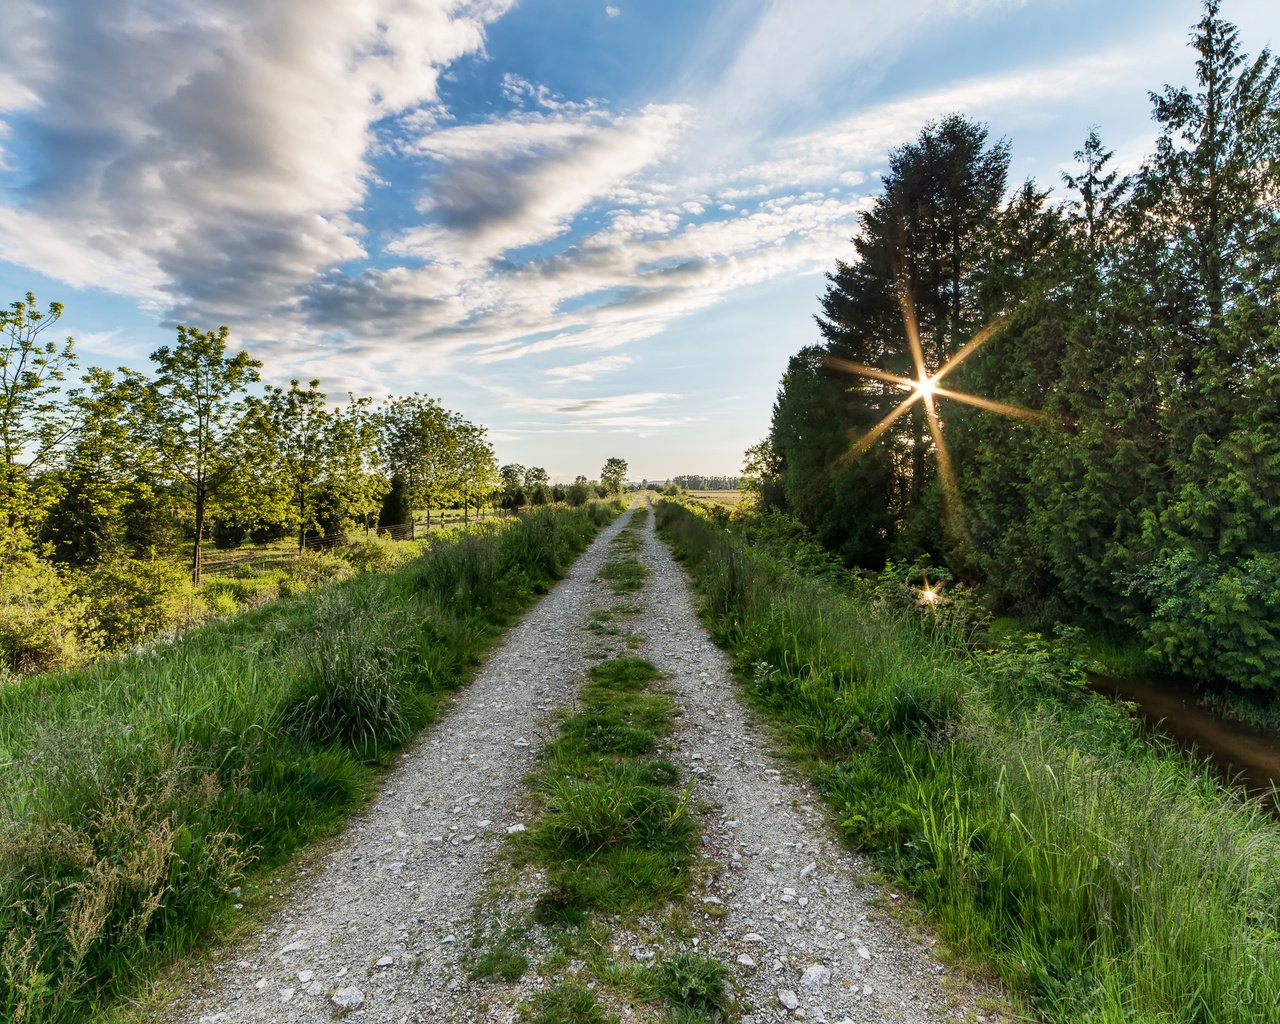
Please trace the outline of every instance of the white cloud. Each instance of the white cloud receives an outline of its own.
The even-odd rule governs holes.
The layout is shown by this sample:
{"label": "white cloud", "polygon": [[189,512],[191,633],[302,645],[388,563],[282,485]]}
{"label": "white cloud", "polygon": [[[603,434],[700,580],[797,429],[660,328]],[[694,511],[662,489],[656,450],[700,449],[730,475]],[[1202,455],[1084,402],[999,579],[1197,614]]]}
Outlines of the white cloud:
{"label": "white cloud", "polygon": [[227,0],[214,8],[189,0],[157,5],[137,0],[101,0],[92,5],[65,1],[24,5],[23,30],[0,40],[0,62],[26,90],[0,90],[0,116],[21,128],[31,181],[20,204],[0,208],[0,255],[67,281],[125,291],[184,312],[243,318],[259,311],[265,295],[291,296],[329,268],[365,255],[362,231],[354,216],[368,188],[374,123],[385,116],[435,104],[441,67],[483,47],[485,24],[508,8],[511,0],[282,0],[273,4]]}
{"label": "white cloud", "polygon": [[634,363],[634,358],[624,355],[614,355],[572,365],[553,368],[545,371],[545,375],[557,384],[586,382],[623,370]]}
{"label": "white cloud", "polygon": [[605,8],[606,15],[611,18],[616,18],[620,16],[621,10],[617,6],[611,5],[607,5]]}

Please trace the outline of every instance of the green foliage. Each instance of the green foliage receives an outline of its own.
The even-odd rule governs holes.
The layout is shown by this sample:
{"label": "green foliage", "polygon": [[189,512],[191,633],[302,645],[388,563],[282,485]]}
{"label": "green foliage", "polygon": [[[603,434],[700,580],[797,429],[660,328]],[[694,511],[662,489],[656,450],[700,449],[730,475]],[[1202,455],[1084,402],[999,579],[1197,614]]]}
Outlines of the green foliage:
{"label": "green foliage", "polygon": [[616,457],[609,457],[601,471],[600,480],[602,485],[609,494],[621,494],[625,482],[628,468],[626,460]]}
{"label": "green foliage", "polygon": [[657,969],[659,995],[674,1009],[681,1009],[713,1018],[718,1016],[727,1009],[727,985],[729,973],[727,967],[718,961],[695,953],[681,952],[669,957]]}
{"label": "green foliage", "polygon": [[532,1024],[617,1024],[619,1018],[606,1012],[591,989],[576,983],[562,983],[552,986],[538,998]]}
{"label": "green foliage", "polygon": [[[609,514],[595,505],[587,510],[545,510],[527,520],[436,540],[428,553],[390,574],[363,574],[346,582],[202,627],[129,656],[0,687],[0,745],[6,770],[0,774],[0,1014],[4,1019],[70,1022],[95,1018],[104,997],[120,993],[169,954],[198,943],[250,854],[269,866],[309,839],[332,828],[371,790],[381,760],[430,717],[444,692],[463,683],[499,626],[549,583],[546,566],[564,563],[587,543]],[[469,591],[469,605],[424,583],[440,559],[455,563],[449,574],[469,574],[461,561],[502,567],[469,575],[485,583]],[[81,611],[68,587],[67,608]],[[26,574],[4,573],[5,584]]]}
{"label": "green foliage", "polygon": [[734,656],[752,702],[773,720],[809,765],[848,838],[917,893],[951,939],[985,958],[1050,1021],[1249,1022],[1268,1018],[1264,993],[1280,991],[1280,880],[1271,868],[1280,852],[1280,826],[1262,807],[1225,789],[1208,769],[1144,739],[1123,711],[1084,689],[1072,635],[1051,643],[1038,636],[1006,638],[998,649],[986,649],[924,607],[877,599],[875,587],[843,588],[746,545],[672,503],[660,505],[658,524],[698,579],[709,627]]}
{"label": "green foliage", "polygon": [[1132,585],[1150,607],[1148,614],[1135,621],[1151,652],[1176,671],[1196,679],[1220,679],[1245,688],[1280,689],[1280,555],[1258,556],[1226,566],[1216,559],[1201,561],[1185,549],[1145,568],[1132,576]]}
{"label": "green foliage", "polygon": [[93,630],[85,627],[90,612],[87,602],[77,591],[73,581],[48,562],[38,557],[22,536],[0,528],[0,678],[65,668],[83,661],[98,650],[99,638]]}
{"label": "green foliage", "polygon": [[195,590],[184,567],[176,561],[161,559],[138,560],[119,558],[80,572],[75,578],[76,591],[87,601],[90,619],[94,622],[106,649],[128,648],[165,631],[173,629],[193,619]]}

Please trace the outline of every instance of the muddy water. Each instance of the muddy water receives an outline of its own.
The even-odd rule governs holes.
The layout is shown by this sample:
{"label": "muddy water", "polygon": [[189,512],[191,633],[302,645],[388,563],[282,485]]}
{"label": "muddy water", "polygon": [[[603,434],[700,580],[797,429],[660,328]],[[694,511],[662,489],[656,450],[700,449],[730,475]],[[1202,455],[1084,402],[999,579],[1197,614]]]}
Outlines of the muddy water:
{"label": "muddy water", "polygon": [[1280,787],[1280,735],[1221,718],[1195,703],[1188,691],[1169,681],[1121,680],[1089,673],[1090,688],[1113,699],[1133,702],[1147,721],[1157,730],[1172,738],[1181,748],[1194,750],[1211,761],[1228,780],[1254,794],[1265,797],[1274,810],[1280,807],[1275,787]]}

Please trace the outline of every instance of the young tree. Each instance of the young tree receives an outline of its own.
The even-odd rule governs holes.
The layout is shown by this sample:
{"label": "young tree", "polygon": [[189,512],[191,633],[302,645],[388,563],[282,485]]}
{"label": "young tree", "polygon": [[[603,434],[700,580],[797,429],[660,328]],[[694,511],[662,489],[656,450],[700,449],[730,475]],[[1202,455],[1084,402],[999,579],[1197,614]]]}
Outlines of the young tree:
{"label": "young tree", "polygon": [[524,486],[527,491],[532,491],[539,486],[547,486],[550,482],[550,478],[546,470],[541,467],[531,467],[525,472],[524,481]]}
{"label": "young tree", "polygon": [[[191,570],[193,583],[200,582],[203,538],[213,502],[234,485],[260,452],[259,415],[253,404],[246,401],[248,385],[257,382],[261,362],[250,358],[245,351],[227,356],[228,327],[223,326],[213,333],[180,324],[175,347],[163,346],[150,355],[157,368],[156,377],[143,386],[135,413],[139,430],[163,473],[193,510],[195,539]],[[253,509],[239,508],[236,513],[248,517]]]}
{"label": "young tree", "polygon": [[626,460],[616,457],[611,457],[606,462],[601,471],[600,480],[609,493],[621,493],[626,477],[628,466]]}
{"label": "young tree", "polygon": [[35,295],[27,292],[25,299],[13,302],[7,311],[0,311],[0,453],[4,458],[0,483],[0,511],[12,527],[28,510],[28,483],[31,472],[47,464],[51,456],[72,434],[76,422],[67,403],[59,401],[59,386],[69,370],[77,364],[71,336],[59,343],[40,337],[63,316],[63,304],[51,302],[46,313],[39,310]]}
{"label": "young tree", "polygon": [[[450,445],[449,414],[436,400],[416,393],[410,396],[390,398],[383,404],[378,416],[378,445],[380,460],[387,476],[393,479],[399,476],[404,482],[412,509],[425,508],[430,526],[430,509],[444,494]],[[414,519],[410,516],[412,537]]]}

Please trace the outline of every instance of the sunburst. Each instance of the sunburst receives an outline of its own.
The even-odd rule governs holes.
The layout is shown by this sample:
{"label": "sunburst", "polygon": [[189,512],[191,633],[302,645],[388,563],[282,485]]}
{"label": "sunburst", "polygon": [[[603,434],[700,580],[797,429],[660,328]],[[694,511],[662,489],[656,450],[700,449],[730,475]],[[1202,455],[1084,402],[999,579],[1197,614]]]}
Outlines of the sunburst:
{"label": "sunburst", "polygon": [[876,424],[856,441],[847,454],[846,459],[857,458],[866,452],[905,414],[918,402],[923,404],[933,445],[948,518],[960,517],[961,503],[958,482],[937,406],[938,400],[944,398],[1024,421],[1049,422],[1044,414],[985,397],[954,390],[943,385],[945,378],[1003,330],[1009,321],[1009,314],[999,316],[982,328],[938,368],[931,372],[927,366],[919,334],[914,303],[906,287],[900,284],[897,294],[915,373],[915,377],[905,377],[879,368],[833,356],[827,358],[828,365],[843,371],[892,384],[907,392],[906,397]]}

